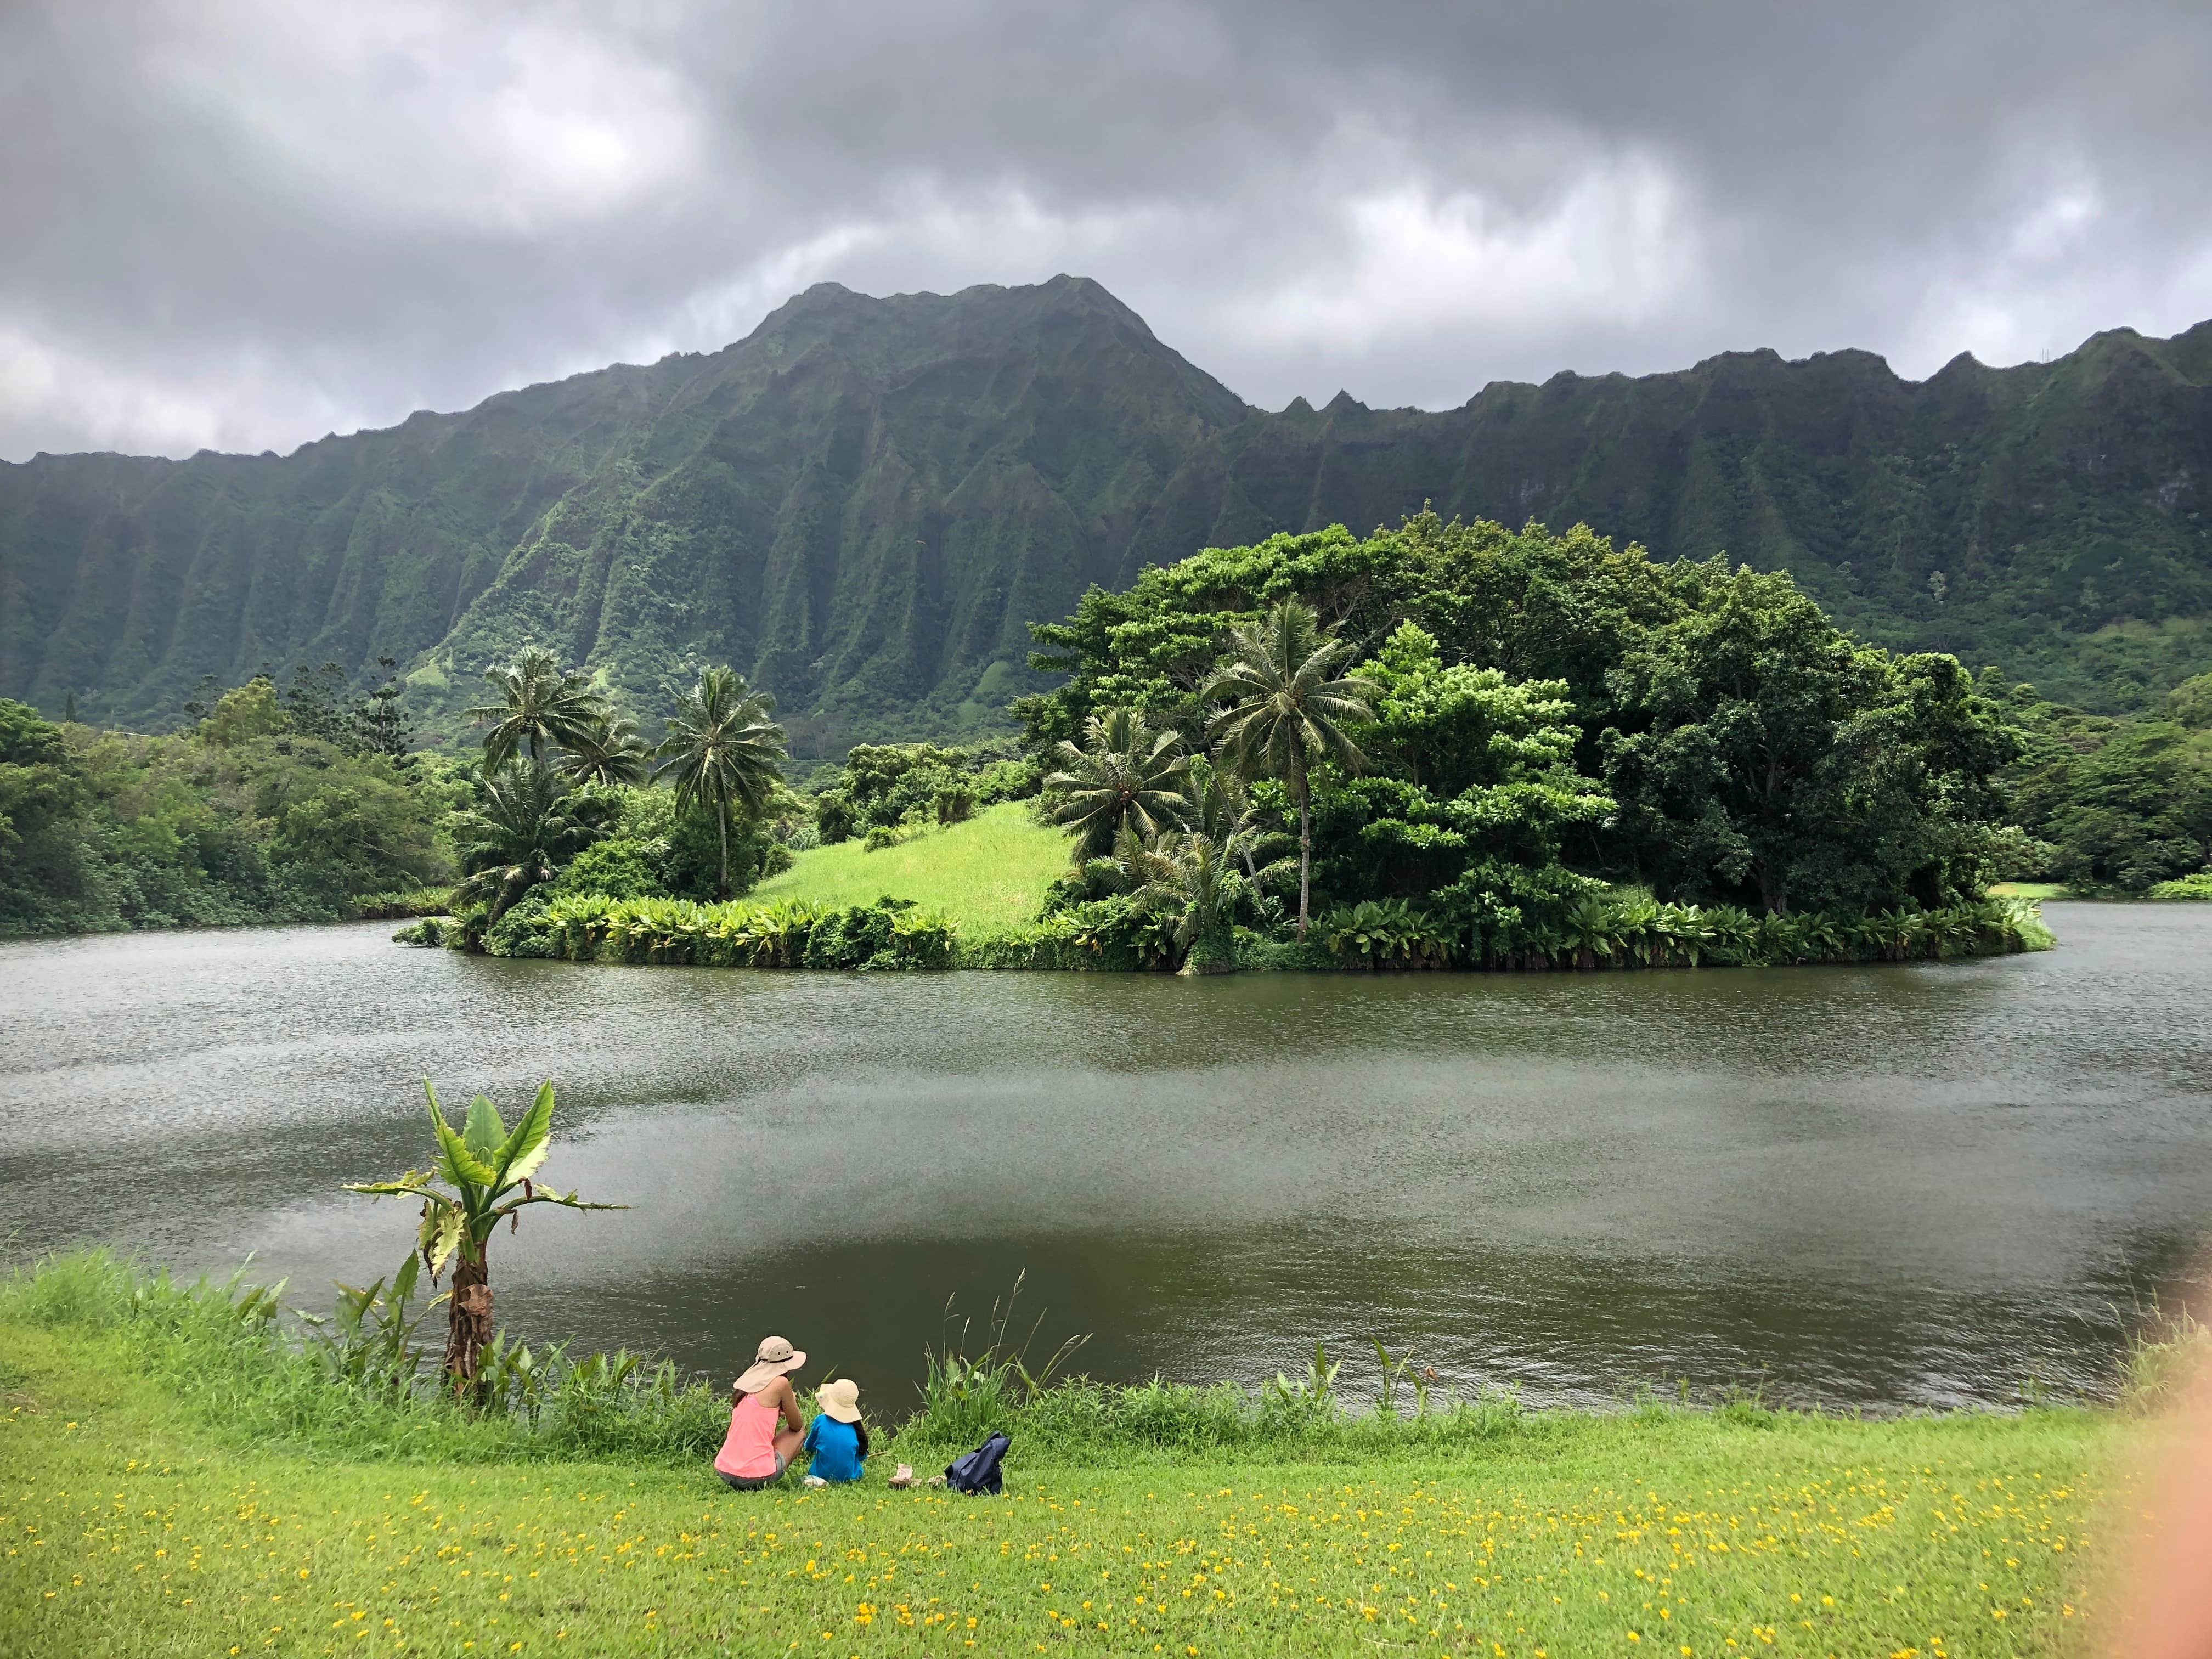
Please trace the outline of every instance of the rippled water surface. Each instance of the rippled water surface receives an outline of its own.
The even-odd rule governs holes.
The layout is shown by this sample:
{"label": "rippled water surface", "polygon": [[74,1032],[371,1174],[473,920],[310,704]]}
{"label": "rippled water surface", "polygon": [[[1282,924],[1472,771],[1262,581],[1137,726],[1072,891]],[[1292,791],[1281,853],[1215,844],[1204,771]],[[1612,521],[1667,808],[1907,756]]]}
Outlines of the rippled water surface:
{"label": "rippled water surface", "polygon": [[2212,907],[2051,905],[2062,949],[2031,957],[1902,967],[1532,976],[1256,977],[1193,982],[1147,977],[981,974],[902,977],[580,967],[395,948],[388,924],[0,945],[0,1231],[15,1255],[73,1240],[112,1240],[185,1264],[290,1274],[295,1304],[324,1305],[329,1280],[373,1279],[404,1255],[411,1214],[334,1190],[427,1159],[417,1078],[430,1073],[451,1103],[487,1089],[511,1112],[543,1076],[558,1081],[561,1137],[546,1176],[634,1208],[589,1218],[541,1210],[492,1249],[501,1316],[528,1334],[650,1346],[718,1371],[776,1329],[898,1402],[951,1295],[979,1312],[1024,1268],[1048,1333],[1094,1332],[1082,1363],[1100,1376],[1252,1378],[1374,1335],[1459,1377],[1519,1382],[1535,1397],[1608,1397],[1647,1382],[1882,1406],[2011,1399],[2024,1378],[2092,1389],[2108,1373],[2124,1312],[2180,1273],[2212,1218]]}

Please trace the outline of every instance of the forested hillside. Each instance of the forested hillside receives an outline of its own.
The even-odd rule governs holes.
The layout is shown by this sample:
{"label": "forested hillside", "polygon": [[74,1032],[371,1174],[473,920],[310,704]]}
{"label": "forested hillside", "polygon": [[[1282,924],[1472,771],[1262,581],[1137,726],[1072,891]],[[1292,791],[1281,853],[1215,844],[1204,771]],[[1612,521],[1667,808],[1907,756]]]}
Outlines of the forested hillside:
{"label": "forested hillside", "polygon": [[418,414],[397,428],[312,443],[289,458],[201,455],[181,463],[112,456],[46,457],[0,470],[0,693],[122,724],[167,724],[204,674],[229,684],[264,665],[399,659],[427,727],[450,734],[483,668],[532,638],[596,671],[625,702],[654,706],[702,661],[734,662],[777,696],[800,755],[837,753],[854,733],[1002,723],[1034,619],[1061,615],[1090,582],[1120,580],[1134,530],[1167,478],[1214,430],[1247,417],[1246,405],[1154,339],[1141,321],[1094,283],[1063,278],[1041,287],[871,300],[826,284],[794,298],[738,345],[503,394],[461,416]]}
{"label": "forested hillside", "polygon": [[2107,332],[2059,361],[1995,370],[1963,357],[1920,384],[1856,351],[1787,363],[1769,351],[1723,356],[1677,374],[1490,385],[1457,410],[1371,411],[1349,398],[1264,415],[1191,365],[1095,283],[1063,277],[1036,287],[871,299],[826,283],[794,298],[737,345],[498,395],[474,410],[307,445],[290,456],[46,456],[0,468],[0,695],[112,724],[170,726],[198,683],[332,661],[365,686],[394,657],[428,732],[452,738],[480,669],[536,639],[632,706],[653,707],[705,662],[732,662],[775,696],[802,758],[874,736],[953,735],[1005,726],[1006,702],[1041,684],[1025,665],[1029,623],[1066,615],[1088,586],[1125,586],[1144,565],[1340,522],[1362,531],[1431,502],[1442,515],[1591,526],[1665,558],[1730,557],[1791,571],[1842,624],[1889,646],[1949,650],[2092,710],[2142,708],[2212,663],[2212,528],[2203,517],[2212,454],[2212,324],[2166,342]]}

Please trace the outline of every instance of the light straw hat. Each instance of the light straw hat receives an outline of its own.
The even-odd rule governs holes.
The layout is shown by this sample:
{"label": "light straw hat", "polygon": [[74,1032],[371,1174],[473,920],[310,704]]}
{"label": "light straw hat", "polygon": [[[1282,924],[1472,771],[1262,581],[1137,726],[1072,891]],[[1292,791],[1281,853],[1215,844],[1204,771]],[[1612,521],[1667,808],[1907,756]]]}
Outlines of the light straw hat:
{"label": "light straw hat", "polygon": [[858,1422],[861,1416],[858,1405],[858,1384],[848,1379],[838,1379],[824,1383],[817,1392],[817,1402],[823,1413],[842,1423],[851,1424]]}
{"label": "light straw hat", "polygon": [[764,1339],[757,1347],[755,1363],[734,1380],[737,1391],[749,1394],[759,1391],[775,1379],[802,1366],[806,1361],[806,1353],[793,1349],[788,1340],[778,1335]]}

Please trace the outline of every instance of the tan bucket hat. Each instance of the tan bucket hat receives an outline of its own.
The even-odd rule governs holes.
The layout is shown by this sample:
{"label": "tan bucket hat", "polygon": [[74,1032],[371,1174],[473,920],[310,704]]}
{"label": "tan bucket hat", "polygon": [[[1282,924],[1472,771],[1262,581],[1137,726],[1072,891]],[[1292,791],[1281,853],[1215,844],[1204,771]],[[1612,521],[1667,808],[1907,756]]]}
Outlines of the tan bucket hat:
{"label": "tan bucket hat", "polygon": [[857,1402],[859,1391],[857,1383],[848,1379],[838,1379],[825,1382],[817,1393],[817,1402],[823,1413],[842,1423],[852,1424],[859,1422],[861,1414]]}
{"label": "tan bucket hat", "polygon": [[759,1391],[775,1379],[802,1366],[807,1361],[805,1352],[795,1350],[788,1340],[778,1335],[765,1338],[757,1347],[755,1363],[734,1380],[737,1391],[749,1394]]}

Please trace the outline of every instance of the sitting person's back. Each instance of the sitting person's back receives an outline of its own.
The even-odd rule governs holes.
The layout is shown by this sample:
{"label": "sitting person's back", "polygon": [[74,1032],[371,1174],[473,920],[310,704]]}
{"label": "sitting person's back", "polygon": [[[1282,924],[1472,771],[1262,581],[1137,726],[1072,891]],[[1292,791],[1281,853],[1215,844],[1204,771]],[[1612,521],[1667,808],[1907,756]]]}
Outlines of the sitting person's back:
{"label": "sitting person's back", "polygon": [[714,1462],[718,1474],[734,1490],[757,1490],[779,1480],[799,1451],[805,1423],[787,1374],[804,1364],[806,1356],[780,1337],[770,1337],[760,1345],[755,1363],[733,1382],[732,1417],[726,1439]]}
{"label": "sitting person's back", "polygon": [[848,1483],[861,1480],[870,1443],[857,1404],[858,1385],[847,1378],[824,1383],[816,1396],[820,1410],[810,1425],[802,1449],[811,1454],[810,1477],[829,1483]]}

